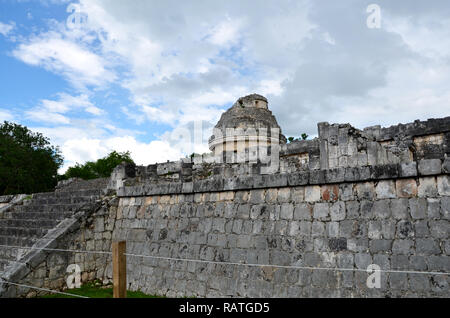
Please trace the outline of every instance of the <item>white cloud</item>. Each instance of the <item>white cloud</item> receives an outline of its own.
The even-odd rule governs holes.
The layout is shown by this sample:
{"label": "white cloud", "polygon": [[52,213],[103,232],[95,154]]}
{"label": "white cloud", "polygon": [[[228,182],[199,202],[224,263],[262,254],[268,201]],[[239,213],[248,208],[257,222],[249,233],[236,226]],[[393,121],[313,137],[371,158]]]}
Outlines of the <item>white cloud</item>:
{"label": "white cloud", "polygon": [[65,38],[61,33],[52,31],[30,39],[25,43],[20,44],[13,52],[13,55],[24,62],[31,65],[43,67],[48,70],[64,76],[76,87],[81,88],[87,85],[92,85],[99,86],[112,81],[115,79],[114,73],[106,69],[105,62],[103,58],[86,48],[70,39]]}
{"label": "white cloud", "polygon": [[0,22],[0,34],[4,36],[7,36],[15,27],[15,23],[12,22],[12,23],[7,24]]}
{"label": "white cloud", "polygon": [[3,121],[12,121],[14,120],[14,116],[9,110],[1,109],[0,110],[0,123],[3,123]]}
{"label": "white cloud", "polygon": [[43,122],[57,124],[69,124],[71,120],[67,117],[63,115],[57,113],[53,113],[49,112],[44,109],[31,109],[33,110],[26,111],[25,114],[27,118],[35,122]]}
{"label": "white cloud", "polygon": [[40,105],[29,110],[25,111],[25,115],[30,119],[36,122],[44,122],[58,124],[69,124],[71,121],[69,117],[62,115],[71,112],[77,112],[82,111],[97,116],[104,114],[105,112],[91,103],[87,94],[82,94],[78,96],[74,96],[64,93],[59,93],[57,99],[55,100],[44,99],[40,101]]}
{"label": "white cloud", "polygon": [[239,32],[243,23],[241,20],[233,20],[227,17],[227,19],[217,25],[212,29],[211,33],[207,35],[207,40],[216,45],[223,46],[236,43],[240,38]]}

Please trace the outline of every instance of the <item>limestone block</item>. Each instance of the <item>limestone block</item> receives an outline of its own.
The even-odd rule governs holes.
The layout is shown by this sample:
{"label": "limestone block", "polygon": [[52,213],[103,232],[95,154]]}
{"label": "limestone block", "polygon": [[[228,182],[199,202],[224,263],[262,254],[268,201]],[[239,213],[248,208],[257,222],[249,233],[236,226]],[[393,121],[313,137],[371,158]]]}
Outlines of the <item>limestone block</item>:
{"label": "limestone block", "polygon": [[448,175],[445,175],[437,177],[437,184],[439,195],[444,196],[450,196],[450,176]]}
{"label": "limestone block", "polygon": [[321,190],[320,186],[306,186],[305,189],[305,201],[308,202],[316,202],[320,201],[321,197]]}
{"label": "limestone block", "polygon": [[384,181],[379,181],[375,188],[376,190],[376,194],[378,199],[395,198],[396,196],[395,185],[394,181],[390,180],[386,181],[382,180]]}
{"label": "limestone block", "polygon": [[420,175],[431,175],[440,174],[441,172],[441,160],[439,159],[422,159],[424,160],[420,160],[418,166],[418,170]]}
{"label": "limestone block", "polygon": [[413,179],[398,179],[400,180],[396,180],[396,185],[397,197],[402,198],[408,198],[417,196],[418,192],[417,185],[416,181]]}

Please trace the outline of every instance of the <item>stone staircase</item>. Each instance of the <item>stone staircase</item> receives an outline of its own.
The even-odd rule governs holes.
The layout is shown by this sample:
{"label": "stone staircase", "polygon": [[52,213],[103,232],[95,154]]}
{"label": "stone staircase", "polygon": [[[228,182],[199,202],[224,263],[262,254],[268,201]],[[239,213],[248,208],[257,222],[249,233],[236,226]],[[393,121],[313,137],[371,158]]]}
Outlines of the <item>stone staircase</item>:
{"label": "stone staircase", "polygon": [[31,247],[51,229],[55,227],[62,221],[71,216],[82,207],[88,203],[92,203],[101,198],[105,194],[105,190],[109,179],[98,179],[89,181],[79,180],[75,180],[58,187],[55,192],[33,194],[30,200],[25,200],[20,204],[14,206],[3,214],[0,218],[0,276],[11,265],[18,263],[22,257],[31,249],[26,247]]}

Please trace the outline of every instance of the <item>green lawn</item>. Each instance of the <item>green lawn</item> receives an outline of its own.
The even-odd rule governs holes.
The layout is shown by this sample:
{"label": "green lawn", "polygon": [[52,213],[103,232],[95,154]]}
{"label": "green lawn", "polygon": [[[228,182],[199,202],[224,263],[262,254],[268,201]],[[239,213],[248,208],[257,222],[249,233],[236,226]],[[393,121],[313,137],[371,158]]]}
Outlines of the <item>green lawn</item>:
{"label": "green lawn", "polygon": [[[65,290],[65,293],[73,294],[87,297],[92,298],[113,298],[113,287],[103,287],[96,283],[88,283],[81,286],[81,288]],[[137,292],[133,291],[127,291],[127,298],[159,298],[158,296],[148,295],[138,291]],[[50,294],[48,295],[38,297],[40,298],[78,298],[80,297],[58,294]]]}

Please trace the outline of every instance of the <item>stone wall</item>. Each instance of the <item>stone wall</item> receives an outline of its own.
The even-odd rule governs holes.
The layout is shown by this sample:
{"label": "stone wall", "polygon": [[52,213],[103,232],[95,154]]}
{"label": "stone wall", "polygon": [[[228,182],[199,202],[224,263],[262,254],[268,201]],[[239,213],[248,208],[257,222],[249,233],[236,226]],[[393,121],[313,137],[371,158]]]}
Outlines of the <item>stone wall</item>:
{"label": "stone wall", "polygon": [[189,183],[168,183],[166,187],[139,186],[122,188],[119,192],[120,199],[113,236],[113,240],[126,240],[128,253],[216,262],[337,268],[355,268],[355,271],[286,269],[269,266],[250,266],[178,261],[154,258],[128,257],[128,279],[130,288],[153,294],[172,296],[304,297],[450,297],[449,275],[382,273],[381,289],[370,289],[366,287],[368,264],[377,264],[384,270],[450,272],[450,177],[442,173],[441,162],[420,161],[418,166],[391,165],[362,168],[342,168],[322,171],[319,175],[313,173],[261,176]]}

